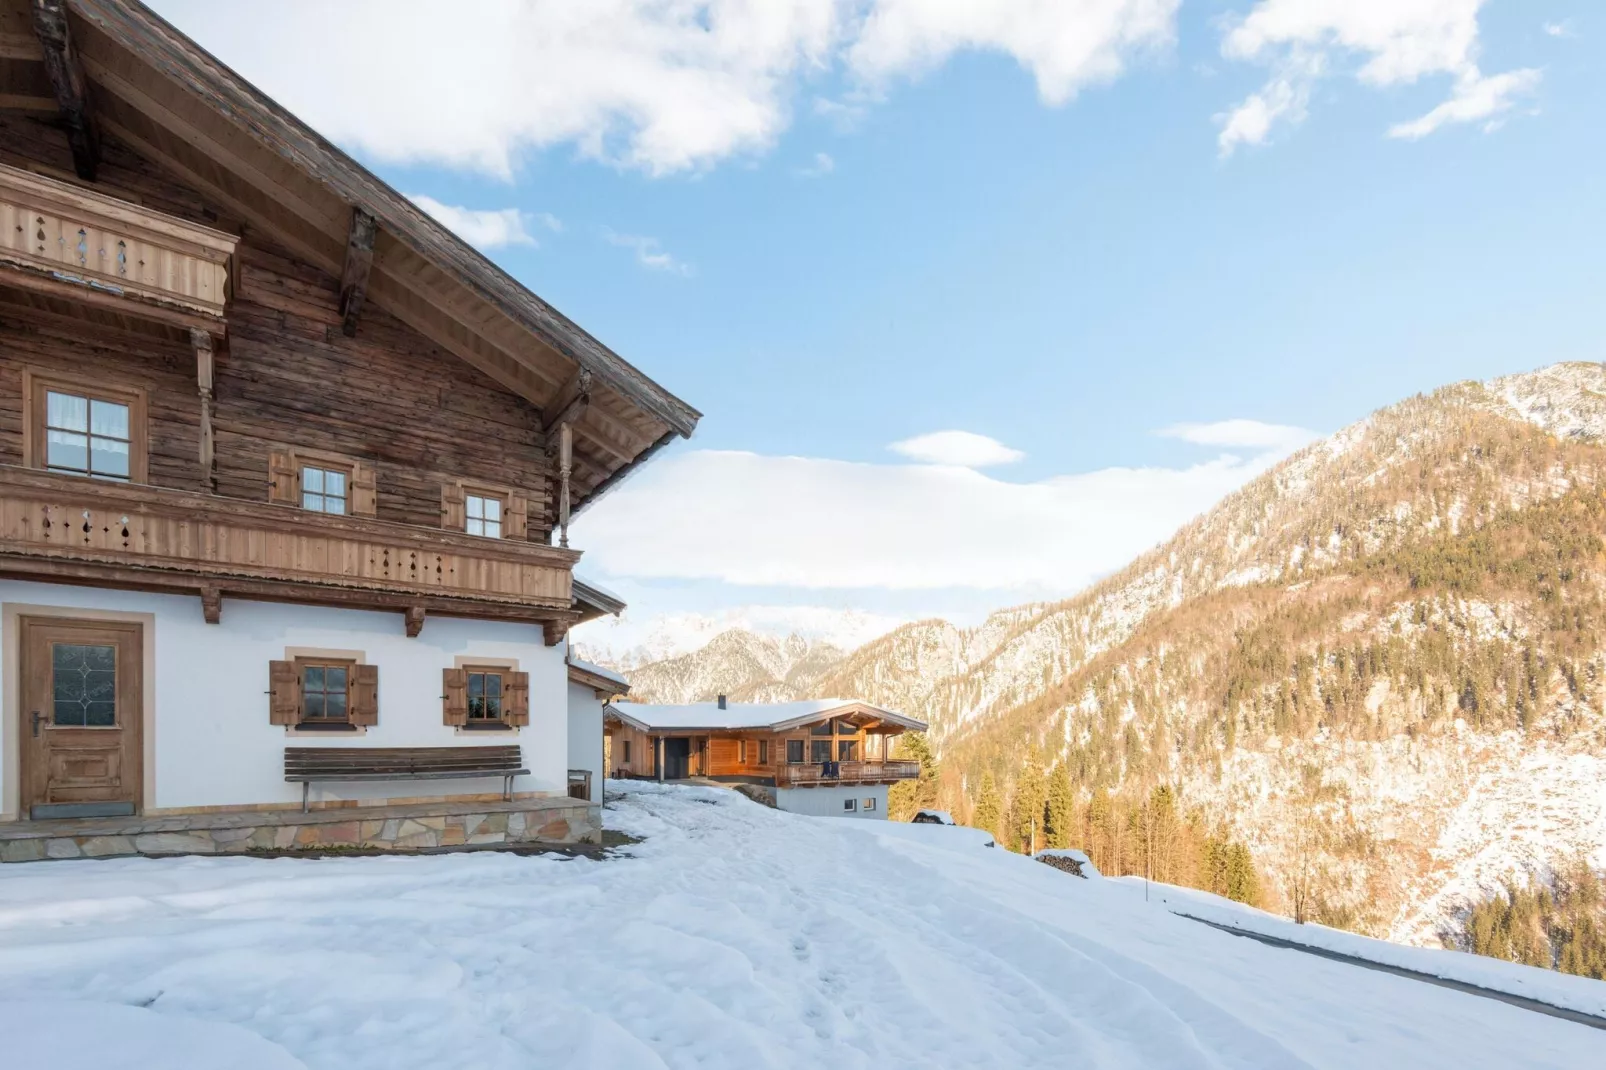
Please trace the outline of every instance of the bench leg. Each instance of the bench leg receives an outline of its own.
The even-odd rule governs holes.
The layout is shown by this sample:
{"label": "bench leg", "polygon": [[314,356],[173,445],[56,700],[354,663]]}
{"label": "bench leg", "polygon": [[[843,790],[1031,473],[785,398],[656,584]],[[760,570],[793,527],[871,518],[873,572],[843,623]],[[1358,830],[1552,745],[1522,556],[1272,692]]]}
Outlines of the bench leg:
{"label": "bench leg", "polygon": [[303,801],[302,812],[306,814],[309,810],[309,803],[310,781],[303,781]]}
{"label": "bench leg", "polygon": [[504,778],[504,788],[503,797],[504,801],[511,801],[512,797],[512,787],[513,779],[510,775]]}

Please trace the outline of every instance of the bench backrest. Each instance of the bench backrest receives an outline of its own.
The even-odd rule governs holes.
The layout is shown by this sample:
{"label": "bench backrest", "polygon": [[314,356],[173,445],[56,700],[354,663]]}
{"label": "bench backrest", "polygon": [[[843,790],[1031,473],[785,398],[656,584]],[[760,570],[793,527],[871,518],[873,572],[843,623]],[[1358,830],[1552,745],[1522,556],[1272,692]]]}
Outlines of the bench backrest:
{"label": "bench backrest", "polygon": [[285,775],[305,776],[376,775],[390,773],[405,776],[410,774],[479,771],[510,772],[521,768],[521,749],[518,745],[502,746],[391,748],[289,747],[285,749]]}

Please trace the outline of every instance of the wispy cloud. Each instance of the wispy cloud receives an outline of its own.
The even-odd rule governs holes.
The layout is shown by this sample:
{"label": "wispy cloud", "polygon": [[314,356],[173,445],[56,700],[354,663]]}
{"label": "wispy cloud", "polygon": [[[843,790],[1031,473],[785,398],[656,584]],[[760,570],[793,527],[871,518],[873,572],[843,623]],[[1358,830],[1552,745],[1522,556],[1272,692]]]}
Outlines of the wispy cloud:
{"label": "wispy cloud", "polygon": [[529,216],[515,208],[484,210],[446,204],[424,194],[408,194],[409,199],[437,220],[474,246],[485,250],[514,245],[534,246],[538,244],[527,228],[528,222],[533,221],[552,230],[561,230],[561,222],[549,214]]}
{"label": "wispy cloud", "polygon": [[824,152],[816,152],[811,164],[798,170],[799,176],[806,178],[818,178],[826,176],[834,172],[836,166],[833,157]]}
{"label": "wispy cloud", "polygon": [[1259,451],[1270,451],[1281,454],[1289,453],[1320,437],[1315,431],[1291,425],[1281,425],[1241,418],[1205,423],[1181,423],[1156,431],[1159,436],[1177,439],[1198,445],[1228,448],[1242,448]]}
{"label": "wispy cloud", "polygon": [[927,463],[972,468],[987,467],[1018,462],[1026,456],[1023,452],[1009,447],[989,436],[958,430],[945,430],[913,437],[893,443],[887,448],[910,459]]}
{"label": "wispy cloud", "polygon": [[1349,0],[1315,3],[1305,0],[1259,0],[1247,15],[1228,22],[1221,50],[1227,59],[1270,64],[1272,71],[1265,86],[1216,119],[1222,128],[1217,139],[1222,155],[1230,155],[1240,146],[1265,144],[1278,126],[1297,126],[1305,120],[1313,87],[1348,57],[1360,61],[1353,73],[1358,82],[1371,87],[1410,85],[1426,78],[1448,76],[1453,80],[1452,97],[1419,118],[1394,124],[1387,131],[1393,138],[1419,139],[1449,124],[1481,123],[1487,131],[1524,96],[1536,92],[1542,72],[1526,68],[1488,76],[1480,69],[1478,12],[1485,0]]}
{"label": "wispy cloud", "polygon": [[1557,38],[1568,38],[1576,36],[1571,20],[1563,20],[1558,22],[1546,22],[1542,24],[1543,32],[1549,36]]}
{"label": "wispy cloud", "polygon": [[691,265],[677,258],[662,248],[658,239],[647,236],[621,233],[605,227],[600,231],[605,241],[611,245],[632,250],[638,264],[651,270],[668,272],[689,277],[693,271]]}

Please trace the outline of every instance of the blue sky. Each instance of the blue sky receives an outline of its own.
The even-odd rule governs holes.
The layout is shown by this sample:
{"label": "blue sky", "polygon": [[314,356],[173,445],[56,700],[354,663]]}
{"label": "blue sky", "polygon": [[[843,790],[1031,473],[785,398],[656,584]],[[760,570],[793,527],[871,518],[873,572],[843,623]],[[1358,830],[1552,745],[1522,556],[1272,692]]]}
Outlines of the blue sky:
{"label": "blue sky", "polygon": [[[931,612],[958,616],[1071,590],[1121,563],[1298,444],[1417,391],[1565,360],[1606,360],[1606,64],[1606,10],[1581,0],[1028,0],[954,5],[943,0],[590,0],[583,4],[471,5],[501,49],[484,55],[439,41],[444,6],[284,3],[264,22],[262,9],[169,0],[157,8],[405,192],[493,216],[450,219],[522,281],[707,415],[700,429],[576,524],[588,571],[633,599],[627,643],[662,615],[739,610],[787,626],[785,607],[856,608],[878,615],[861,628]],[[946,429],[986,436],[1025,456],[1009,464],[892,452],[890,444]],[[369,59],[342,73],[308,45],[329,38],[366,40]],[[1156,432],[1230,419],[1273,426],[1249,431]]]}

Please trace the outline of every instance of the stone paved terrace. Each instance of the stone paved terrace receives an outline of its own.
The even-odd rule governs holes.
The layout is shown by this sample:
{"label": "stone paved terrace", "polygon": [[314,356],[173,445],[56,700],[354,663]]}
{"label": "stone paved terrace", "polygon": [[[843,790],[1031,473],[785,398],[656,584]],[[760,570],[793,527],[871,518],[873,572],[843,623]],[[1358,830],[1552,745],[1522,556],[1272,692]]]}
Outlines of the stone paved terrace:
{"label": "stone paved terrace", "polygon": [[402,851],[474,845],[596,842],[600,837],[600,807],[581,800],[557,797],[519,799],[509,802],[449,802],[330,808],[303,813],[299,809],[9,822],[0,824],[0,863],[129,855],[220,854],[319,848],[373,848]]}

